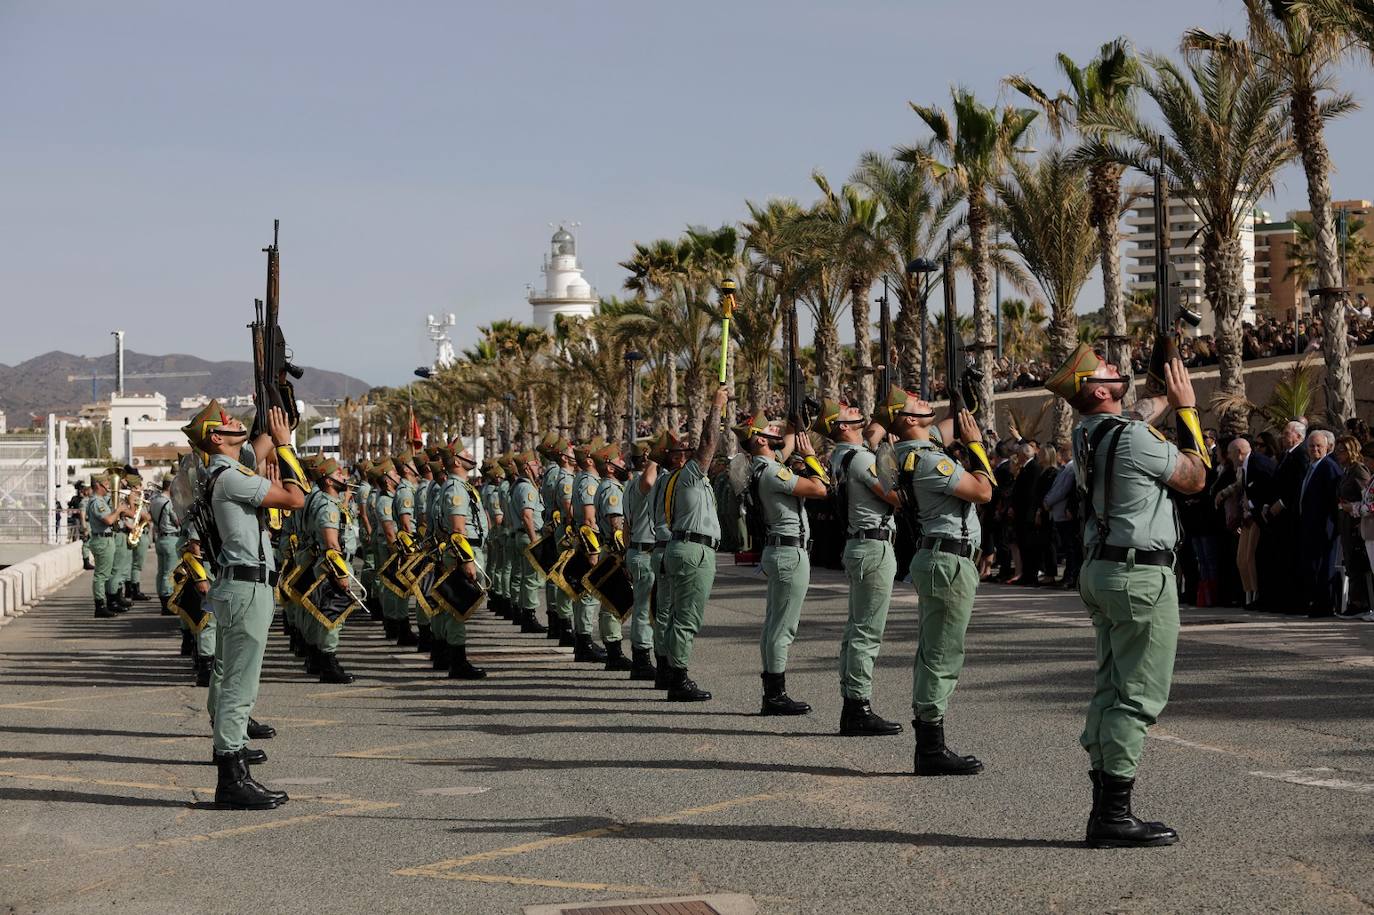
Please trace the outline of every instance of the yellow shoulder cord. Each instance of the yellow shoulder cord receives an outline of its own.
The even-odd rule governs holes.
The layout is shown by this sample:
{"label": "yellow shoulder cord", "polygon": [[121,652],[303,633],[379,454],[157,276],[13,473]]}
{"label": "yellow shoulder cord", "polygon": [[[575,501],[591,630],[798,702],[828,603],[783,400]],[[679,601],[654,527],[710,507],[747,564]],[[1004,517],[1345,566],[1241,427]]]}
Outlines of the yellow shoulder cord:
{"label": "yellow shoulder cord", "polygon": [[325,562],[331,574],[338,578],[348,578],[350,574],[349,566],[343,556],[338,550],[328,549],[325,553]]}
{"label": "yellow shoulder cord", "polygon": [[453,547],[460,561],[466,563],[475,561],[475,554],[467,538],[462,534],[454,532],[450,534],[449,541]]}
{"label": "yellow shoulder cord", "polygon": [[993,472],[986,452],[981,442],[975,442],[966,445],[968,452],[972,455],[974,465],[973,472],[984,475],[991,481],[993,477]]}
{"label": "yellow shoulder cord", "polygon": [[1208,469],[1212,468],[1211,461],[1204,442],[1198,412],[1195,407],[1178,407],[1176,411],[1176,431],[1180,451],[1196,455]]}
{"label": "yellow shoulder cord", "polygon": [[591,526],[583,523],[579,528],[578,532],[583,546],[587,553],[592,554],[600,553],[600,545],[598,536],[596,530]]}
{"label": "yellow shoulder cord", "polygon": [[182,562],[190,575],[192,580],[196,582],[208,581],[208,573],[196,555],[188,550],[182,554]]}
{"label": "yellow shoulder cord", "polygon": [[283,485],[288,483],[298,486],[303,492],[307,493],[311,492],[311,487],[293,449],[290,445],[278,445],[275,450],[278,461],[279,471]]}
{"label": "yellow shoulder cord", "polygon": [[675,488],[678,477],[682,469],[672,471],[664,488],[664,508],[665,522],[671,531],[672,526]]}

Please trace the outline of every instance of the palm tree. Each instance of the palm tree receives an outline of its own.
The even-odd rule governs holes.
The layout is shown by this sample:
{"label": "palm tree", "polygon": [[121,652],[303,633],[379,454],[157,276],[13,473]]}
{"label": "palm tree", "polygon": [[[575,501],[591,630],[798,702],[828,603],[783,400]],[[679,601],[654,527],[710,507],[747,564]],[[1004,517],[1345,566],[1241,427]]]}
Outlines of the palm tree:
{"label": "palm tree", "polygon": [[[1086,161],[1105,156],[1149,174],[1162,171],[1172,192],[1199,217],[1206,296],[1216,315],[1221,392],[1244,397],[1241,317],[1245,307],[1244,255],[1241,234],[1258,200],[1272,191],[1277,172],[1296,155],[1290,127],[1282,107],[1283,89],[1280,79],[1231,55],[1209,51],[1188,51],[1182,66],[1164,57],[1148,56],[1151,71],[1140,76],[1139,87],[1158,105],[1164,124],[1164,135],[1133,111],[1094,111],[1089,126],[1099,137],[1086,142],[1082,152]],[[1245,417],[1233,409],[1223,416],[1223,425],[1231,432],[1244,431]]]}
{"label": "palm tree", "polygon": [[853,353],[853,378],[857,404],[866,414],[874,405],[874,383],[871,342],[873,325],[868,294],[874,280],[887,265],[889,252],[881,234],[881,226],[884,216],[881,204],[855,184],[845,184],[837,194],[822,172],[816,169],[811,176],[823,194],[818,210],[831,236],[832,253],[838,270],[847,275],[850,297],[850,306],[855,342]]}
{"label": "palm tree", "polygon": [[1334,71],[1348,48],[1344,34],[1288,0],[1243,0],[1247,16],[1247,41],[1242,44],[1229,35],[1192,30],[1185,34],[1183,46],[1231,54],[1256,64],[1281,82],[1291,119],[1294,138],[1307,181],[1323,336],[1322,348],[1326,366],[1326,406],[1328,420],[1338,425],[1355,415],[1356,406],[1350,369],[1343,295],[1337,291],[1342,282],[1330,186],[1331,161],[1324,134],[1326,122],[1358,108],[1352,96],[1335,91]]}
{"label": "palm tree", "polygon": [[1322,27],[1343,33],[1374,54],[1374,0],[1300,0],[1292,5],[1297,10],[1307,10]]}
{"label": "palm tree", "polygon": [[993,317],[989,304],[990,289],[988,235],[991,219],[989,194],[1018,153],[1017,147],[1038,115],[1036,111],[1008,106],[996,111],[981,104],[969,90],[952,89],[952,118],[938,107],[910,105],[932,133],[932,147],[902,150],[899,159],[928,163],[935,173],[962,192],[965,201],[967,229],[973,264],[973,310],[976,330],[973,362],[984,372],[977,396],[992,417],[994,404],[992,358],[995,347]]}
{"label": "palm tree", "polygon": [[[963,198],[959,187],[940,188],[927,165],[912,161],[903,161],[875,152],[865,152],[850,180],[873,196],[883,211],[876,231],[887,253],[881,271],[897,295],[898,309],[893,321],[892,345],[896,352],[894,377],[898,384],[914,390],[921,372],[920,329],[927,320],[927,293],[940,280],[937,274],[923,275],[906,269],[917,258],[935,262],[944,240],[944,227]],[[884,360],[891,358],[891,353],[882,355]]]}
{"label": "palm tree", "polygon": [[[1072,121],[1085,136],[1092,136],[1091,129],[1084,126],[1084,113],[1107,112],[1127,113],[1133,108],[1135,84],[1140,67],[1127,39],[1119,38],[1102,46],[1094,59],[1081,67],[1065,54],[1057,55],[1058,66],[1068,82],[1071,92],[1052,96],[1021,75],[1008,78],[1007,83],[1029,98],[1044,111],[1052,133],[1059,138],[1067,121]],[[1129,366],[1131,353],[1122,287],[1119,244],[1119,223],[1122,204],[1121,181],[1124,168],[1112,159],[1095,158],[1088,161],[1091,202],[1090,224],[1095,228],[1103,283],[1107,356],[1111,363],[1124,367]]]}
{"label": "palm tree", "polygon": [[1030,304],[1019,298],[1007,298],[1001,302],[1001,313],[1003,318],[1004,358],[1015,361],[1037,359],[1044,355],[1046,336],[1044,325],[1049,319],[1042,302],[1037,300]]}
{"label": "palm tree", "polygon": [[[1347,238],[1340,242],[1341,248],[1339,255],[1340,273],[1347,277],[1346,285],[1359,285],[1361,279],[1374,273],[1374,246],[1364,234],[1365,224],[1363,220],[1351,219],[1346,227]],[[1296,279],[1299,290],[1307,290],[1318,271],[1314,224],[1310,221],[1299,220],[1294,222],[1296,241],[1288,243],[1287,254],[1290,263],[1283,279]]]}
{"label": "palm tree", "polygon": [[828,204],[822,200],[804,212],[785,228],[795,267],[794,279],[797,298],[808,311],[813,321],[818,393],[821,398],[836,399],[841,398],[842,352],[839,335],[839,323],[845,310],[850,288],[848,271],[835,260],[833,224],[827,217]]}
{"label": "palm tree", "polygon": [[[1049,329],[1049,354],[1052,365],[1061,365],[1077,344],[1077,321],[1074,305],[1100,255],[1099,236],[1093,225],[1094,201],[1088,173],[1059,150],[1051,150],[1032,165],[1018,161],[1011,164],[1011,179],[998,182],[997,193],[1001,206],[1000,222],[1005,226],[1029,272],[1036,278],[1053,313]],[[1056,439],[1067,440],[1072,422],[1072,407],[1056,398],[1054,429]]]}

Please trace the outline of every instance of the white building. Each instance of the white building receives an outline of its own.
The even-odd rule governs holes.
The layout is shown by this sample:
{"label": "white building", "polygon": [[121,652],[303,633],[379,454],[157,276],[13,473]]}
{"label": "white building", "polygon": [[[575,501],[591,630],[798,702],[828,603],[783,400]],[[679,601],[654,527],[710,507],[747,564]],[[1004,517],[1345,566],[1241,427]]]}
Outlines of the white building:
{"label": "white building", "polygon": [[560,314],[572,317],[589,317],[594,313],[599,300],[595,291],[583,277],[583,270],[577,259],[575,236],[561,225],[551,240],[551,253],[546,256],[542,270],[547,282],[542,293],[532,289],[527,300],[533,307],[533,324],[551,333],[554,329],[555,316]]}
{"label": "white building", "polygon": [[340,422],[338,417],[325,419],[310,426],[310,434],[301,445],[302,454],[320,454],[326,457],[338,459],[340,455]]}
{"label": "white building", "polygon": [[140,467],[152,460],[167,460],[175,453],[189,451],[189,445],[182,430],[185,421],[167,419],[167,403],[164,395],[155,393],[150,395],[112,395],[109,402],[110,437],[112,456],[116,461]]}
{"label": "white building", "polygon": [[[1190,207],[1180,199],[1170,198],[1168,209],[1169,258],[1178,273],[1185,301],[1202,312],[1203,321],[1197,332],[1201,334],[1215,333],[1215,322],[1211,305],[1204,296],[1204,266],[1201,253],[1201,221]],[[1155,243],[1155,213],[1152,193],[1146,192],[1126,216],[1123,237],[1127,244],[1126,289],[1131,293],[1154,290],[1156,258]],[[1244,254],[1244,277],[1246,300],[1242,321],[1254,322],[1256,299],[1254,217],[1252,213],[1245,221],[1241,237]]]}

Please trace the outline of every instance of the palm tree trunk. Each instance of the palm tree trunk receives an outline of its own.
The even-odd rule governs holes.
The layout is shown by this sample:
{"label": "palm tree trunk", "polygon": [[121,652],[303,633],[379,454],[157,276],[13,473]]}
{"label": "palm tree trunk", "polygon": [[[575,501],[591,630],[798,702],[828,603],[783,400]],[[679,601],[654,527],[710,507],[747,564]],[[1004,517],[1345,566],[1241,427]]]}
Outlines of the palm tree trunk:
{"label": "palm tree trunk", "polygon": [[[1089,177],[1092,200],[1091,221],[1096,230],[1103,283],[1107,341],[1106,350],[1107,361],[1115,365],[1124,372],[1129,372],[1131,361],[1131,344],[1127,336],[1126,308],[1123,295],[1119,247],[1120,184],[1123,168],[1115,164],[1103,163],[1092,166]],[[1123,403],[1128,404],[1134,401],[1134,391],[1128,387]]]}
{"label": "palm tree trunk", "polygon": [[[904,273],[902,285],[898,292],[898,309],[893,321],[893,340],[891,344],[896,351],[894,383],[909,390],[917,390],[920,376],[922,355],[920,348],[920,336],[922,324],[926,319],[920,298],[920,287],[915,278]],[[879,392],[885,396],[887,392]]]}
{"label": "palm tree trunk", "polygon": [[[983,376],[976,392],[981,405],[980,424],[983,428],[994,428],[996,423],[994,384],[995,335],[993,314],[989,304],[990,291],[988,233],[989,224],[983,187],[973,187],[969,193],[968,217],[973,283],[973,311],[976,348],[973,363],[982,370]],[[946,358],[956,358],[952,352]]]}
{"label": "palm tree trunk", "polygon": [[668,429],[676,436],[680,431],[680,416],[679,375],[675,357],[670,355],[668,362],[666,387],[667,391],[667,397],[666,412]]}
{"label": "palm tree trunk", "polygon": [[568,433],[569,419],[569,400],[568,393],[565,387],[560,387],[560,391],[558,401],[557,420],[558,432],[560,436]]}
{"label": "palm tree trunk", "polygon": [[[1307,182],[1309,204],[1312,216],[1314,249],[1319,288],[1327,290],[1343,285],[1332,210],[1329,178],[1330,160],[1315,94],[1309,90],[1293,94],[1291,106],[1292,120]],[[1357,412],[1349,363],[1347,331],[1342,295],[1324,290],[1320,295],[1320,314],[1322,325],[1322,351],[1326,366],[1325,395],[1327,420],[1339,428]]]}
{"label": "palm tree trunk", "polygon": [[763,361],[751,361],[747,368],[746,383],[746,407],[751,415],[763,408],[768,391],[768,361],[766,357]]}
{"label": "palm tree trunk", "polygon": [[687,414],[687,433],[689,437],[694,438],[699,435],[703,418],[705,414],[705,380],[703,367],[698,364],[689,364],[684,374],[683,383]]}
{"label": "palm tree trunk", "polygon": [[[1074,303],[1071,301],[1066,304],[1054,304],[1053,315],[1048,332],[1051,364],[1057,366],[1062,364],[1077,344],[1077,318],[1074,308]],[[1054,397],[1053,436],[1054,440],[1060,442],[1069,442],[1073,420],[1073,409],[1065,399]]]}
{"label": "palm tree trunk", "polygon": [[819,394],[822,399],[839,400],[840,350],[838,329],[833,318],[817,322],[814,338],[815,354],[818,372],[818,382]]}
{"label": "palm tree trunk", "polygon": [[[726,366],[726,379],[725,384],[731,392],[731,399],[727,403],[723,414],[727,425],[734,425],[733,413],[738,410],[740,405],[736,394],[736,359],[738,352],[735,340],[731,339],[728,344],[729,350],[729,355]],[[722,435],[724,452],[727,457],[733,457],[739,447],[735,436],[731,434]]]}
{"label": "palm tree trunk", "polygon": [[857,396],[859,408],[866,414],[871,412],[874,402],[874,387],[873,366],[871,358],[871,314],[868,291],[872,281],[856,276],[851,283],[851,310],[854,332],[854,367],[855,379],[854,390]]}
{"label": "palm tree trunk", "polygon": [[[1214,239],[1208,230],[1203,238],[1204,275],[1208,298],[1213,304],[1217,325],[1217,346],[1219,361],[1219,393],[1233,396],[1238,404],[1242,402],[1245,394],[1242,358],[1243,327],[1241,319],[1245,304],[1244,267],[1244,252],[1239,238]],[[1231,409],[1219,417],[1222,433],[1237,435],[1248,432],[1248,418],[1243,409]]]}

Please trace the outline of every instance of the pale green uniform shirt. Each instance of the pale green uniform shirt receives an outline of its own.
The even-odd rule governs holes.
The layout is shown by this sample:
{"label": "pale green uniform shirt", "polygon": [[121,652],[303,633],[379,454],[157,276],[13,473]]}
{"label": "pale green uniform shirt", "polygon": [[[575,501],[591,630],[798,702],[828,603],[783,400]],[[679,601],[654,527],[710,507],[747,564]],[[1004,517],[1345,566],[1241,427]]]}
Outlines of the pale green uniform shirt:
{"label": "pale green uniform shirt", "polygon": [[573,479],[573,486],[571,503],[573,520],[576,525],[583,524],[584,508],[589,505],[595,508],[597,487],[599,482],[598,478],[586,470],[577,473]]}
{"label": "pale green uniform shirt", "polygon": [[169,497],[160,494],[154,498],[149,507],[149,512],[153,519],[153,527],[156,537],[174,536],[178,534],[180,525]]}
{"label": "pale green uniform shirt", "polygon": [[[865,446],[853,443],[838,443],[833,450],[830,458],[831,474],[836,486],[843,486],[848,506],[847,533],[852,535],[864,530],[881,529],[896,531],[893,508],[874,493],[872,487],[878,484],[876,455]],[[844,463],[845,456],[851,452],[855,454],[846,467]]]}
{"label": "pale green uniform shirt", "polygon": [[911,440],[895,444],[899,467],[911,470],[910,494],[916,501],[923,536],[954,540],[966,540],[977,546],[981,541],[981,528],[975,506],[954,495],[954,490],[966,472],[961,465],[932,442]]}
{"label": "pale green uniform shirt", "polygon": [[632,474],[624,489],[624,513],[626,520],[628,546],[630,542],[651,543],[655,540],[655,536],[651,506],[653,486],[648,494],[641,492],[639,484],[642,472]]}
{"label": "pale green uniform shirt", "polygon": [[211,498],[211,505],[220,541],[220,552],[214,559],[217,568],[222,570],[229,565],[257,566],[264,563],[269,571],[275,569],[275,558],[266,526],[260,520],[259,509],[271,486],[270,482],[245,465],[222,454],[215,454],[209,462],[208,472],[213,473],[221,467],[227,468],[217,478]]}
{"label": "pale green uniform shirt", "polygon": [[[344,514],[340,500],[322,490],[316,490],[320,495],[314,502],[306,522],[309,535],[313,540],[316,549],[322,557],[326,548],[323,535],[323,530],[330,529],[340,532]],[[341,550],[343,538],[340,534]]]}
{"label": "pale green uniform shirt", "polygon": [[411,517],[412,534],[416,532],[415,518],[416,492],[414,486],[407,481],[403,481],[398,487],[393,497],[392,510],[395,516],[398,533],[405,529],[400,520],[407,516]]}
{"label": "pale green uniform shirt", "polygon": [[108,495],[94,495],[87,501],[86,516],[92,535],[98,535],[103,534],[111,528],[103,519],[112,513],[113,511]]}
{"label": "pale green uniform shirt", "polygon": [[487,535],[490,525],[484,508],[474,488],[465,480],[452,476],[454,486],[449,492],[447,513],[451,516],[461,516],[465,518],[466,537],[471,541],[483,540]]}
{"label": "pale green uniform shirt", "polygon": [[692,532],[718,541],[721,533],[714,492],[709,479],[695,459],[691,459],[677,472],[671,495],[669,526],[672,532]]}
{"label": "pale green uniform shirt", "polygon": [[610,519],[616,516],[624,517],[625,511],[623,486],[608,476],[602,478],[595,492],[595,508],[598,525],[604,549],[614,539],[615,529],[611,524]]}
{"label": "pale green uniform shirt", "polygon": [[374,509],[378,548],[385,550],[388,546],[384,529],[386,523],[395,524],[394,509],[394,494],[382,492],[377,495]]}
{"label": "pale green uniform shirt", "polygon": [[794,472],[776,460],[757,455],[751,457],[751,474],[757,476],[758,497],[763,514],[767,535],[807,538],[808,522],[801,499],[793,495],[798,477]]}
{"label": "pale green uniform shirt", "polygon": [[661,466],[654,483],[651,487],[647,497],[649,503],[653,534],[655,542],[665,542],[671,540],[671,531],[667,521],[666,512],[666,493],[667,483],[673,472]]}
{"label": "pale green uniform shirt", "polygon": [[[1116,448],[1110,505],[1107,509],[1108,545],[1141,550],[1161,550],[1175,548],[1179,538],[1176,510],[1166,484],[1173,474],[1179,458],[1179,450],[1150,425],[1138,420],[1127,420]],[[1085,552],[1090,555],[1100,539],[1096,519],[1102,517],[1108,447],[1116,432],[1107,432],[1094,457],[1092,508],[1084,527]],[[1117,421],[1107,413],[1085,416],[1073,434],[1076,473],[1087,466],[1083,460],[1088,439],[1101,422]]]}
{"label": "pale green uniform shirt", "polygon": [[523,513],[527,508],[532,512],[535,531],[539,531],[545,508],[539,488],[530,480],[520,476],[512,487],[510,513],[515,519],[515,529],[517,533],[525,531]]}

